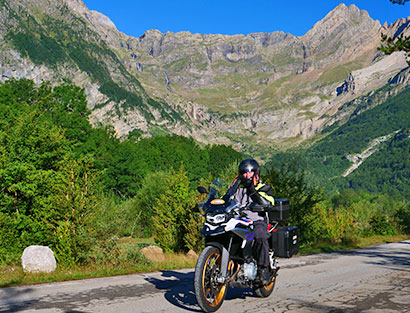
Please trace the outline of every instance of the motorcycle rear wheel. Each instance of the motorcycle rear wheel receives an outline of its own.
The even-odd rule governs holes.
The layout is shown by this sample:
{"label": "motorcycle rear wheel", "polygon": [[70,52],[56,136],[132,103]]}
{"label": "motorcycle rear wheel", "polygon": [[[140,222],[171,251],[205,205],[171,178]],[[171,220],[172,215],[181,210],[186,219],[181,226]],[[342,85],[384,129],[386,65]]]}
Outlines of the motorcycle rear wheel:
{"label": "motorcycle rear wheel", "polygon": [[222,256],[220,250],[215,247],[209,246],[203,250],[198,259],[195,270],[194,279],[194,288],[197,301],[202,310],[206,312],[214,312],[218,310],[224,301],[227,289],[227,285],[216,282],[216,279],[221,271],[221,262]]}
{"label": "motorcycle rear wheel", "polygon": [[270,296],[273,291],[276,281],[276,272],[271,272],[271,280],[270,284],[259,287],[255,287],[253,288],[255,293],[258,297],[262,297],[264,298]]}

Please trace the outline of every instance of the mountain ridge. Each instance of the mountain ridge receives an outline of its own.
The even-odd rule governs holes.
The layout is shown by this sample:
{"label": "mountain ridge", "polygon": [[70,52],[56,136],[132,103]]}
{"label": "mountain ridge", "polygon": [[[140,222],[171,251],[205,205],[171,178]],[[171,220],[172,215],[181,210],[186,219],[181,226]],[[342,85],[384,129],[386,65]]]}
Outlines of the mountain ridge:
{"label": "mountain ridge", "polygon": [[[110,89],[85,68],[78,70],[78,64],[73,66],[70,59],[55,72],[43,63],[34,64],[26,51],[26,57],[3,41],[2,45],[7,51],[0,56],[2,80],[17,77],[35,78],[38,83],[42,80],[63,81],[66,75],[76,84],[86,89],[92,113],[91,123],[113,125],[119,137],[135,130],[153,134],[157,131],[191,136],[205,143],[213,142],[233,144],[237,149],[246,149],[252,143],[263,143],[268,139],[275,144],[283,142],[300,142],[313,136],[338,119],[334,115],[343,104],[384,85],[405,67],[404,56],[394,56],[396,67],[389,71],[375,71],[371,86],[366,75],[355,76],[356,93],[351,93],[351,87],[341,88],[354,70],[364,70],[385,59],[376,49],[380,42],[381,31],[408,32],[408,18],[397,21],[386,28],[370,18],[367,12],[352,5],[348,7],[342,3],[314,25],[305,35],[297,37],[283,32],[255,33],[244,35],[218,35],[192,34],[188,32],[164,33],[154,30],[148,30],[138,38],[129,36],[117,30],[111,20],[101,13],[89,10],[81,0],[66,0],[58,4],[53,0],[18,0],[18,4],[23,7],[41,24],[48,16],[65,14],[72,19],[73,13],[84,22],[84,28],[96,34],[84,36],[85,46],[93,46],[113,54],[106,60],[94,51],[86,52],[91,55],[99,56],[101,62],[99,66],[106,67],[111,76]],[[0,27],[2,34],[7,33],[5,20],[7,0],[3,0]],[[142,105],[128,104],[131,94],[142,99]],[[14,64],[23,64],[19,73],[10,69],[10,60],[15,60]],[[124,97],[115,99],[112,87]],[[338,94],[337,88],[343,91]]]}

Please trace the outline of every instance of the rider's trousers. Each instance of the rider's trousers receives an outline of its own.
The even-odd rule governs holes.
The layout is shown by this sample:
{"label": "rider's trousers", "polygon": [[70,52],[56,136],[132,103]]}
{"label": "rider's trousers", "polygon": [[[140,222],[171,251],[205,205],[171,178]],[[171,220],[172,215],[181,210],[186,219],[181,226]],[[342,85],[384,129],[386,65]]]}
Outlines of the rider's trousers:
{"label": "rider's trousers", "polygon": [[255,221],[254,224],[254,238],[255,242],[253,247],[254,249],[254,255],[255,255],[258,267],[270,267],[269,252],[269,244],[268,239],[271,237],[267,230],[267,223],[264,221]]}

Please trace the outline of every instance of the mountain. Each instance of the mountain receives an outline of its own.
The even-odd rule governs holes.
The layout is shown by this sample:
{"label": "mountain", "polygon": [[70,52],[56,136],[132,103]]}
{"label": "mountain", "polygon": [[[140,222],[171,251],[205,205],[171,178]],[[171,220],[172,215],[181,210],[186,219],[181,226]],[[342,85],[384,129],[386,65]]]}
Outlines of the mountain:
{"label": "mountain", "polygon": [[90,108],[94,112],[91,121],[95,124],[101,123],[112,124],[119,135],[123,135],[122,126],[125,122],[131,129],[145,131],[167,122],[178,125],[182,120],[178,112],[160,99],[154,99],[148,95],[137,78],[130,74],[120,59],[108,45],[97,28],[85,18],[78,13],[82,9],[90,14],[90,19],[110,28],[110,23],[98,13],[89,12],[81,1],[50,1],[46,0],[26,1],[6,1],[0,1],[1,12],[0,17],[1,50],[0,55],[1,75],[3,80],[14,78],[26,78],[31,79],[38,83],[42,81],[50,81],[54,84],[69,82],[85,88]]}
{"label": "mountain", "polygon": [[1,79],[18,78],[30,78],[38,82],[46,80],[56,83],[71,82],[85,88],[92,113],[91,122],[95,125],[112,124],[119,137],[135,130],[152,135],[168,132],[192,137],[203,142],[229,143],[244,151],[265,145],[269,151],[297,144],[313,136],[318,137],[323,129],[335,123],[347,121],[360,101],[388,83],[390,87],[377,92],[379,98],[371,103],[375,106],[400,91],[409,83],[406,59],[401,52],[386,57],[377,51],[382,33],[397,35],[410,33],[410,18],[400,20],[390,25],[383,25],[369,17],[368,13],[353,6],[339,5],[304,35],[299,37],[280,32],[228,36],[168,32],[164,34],[156,30],[148,30],[138,39],[119,32],[109,18],[98,12],[88,10],[81,0],[0,0],[0,33],[1,37],[0,66]]}
{"label": "mountain", "polygon": [[392,87],[386,86],[371,95],[362,98],[359,105],[357,101],[350,104],[354,109],[347,122],[340,125],[333,125],[323,130],[323,138],[315,142],[309,146],[301,147],[291,152],[277,153],[271,160],[272,165],[277,166],[283,163],[288,164],[291,159],[296,158],[308,172],[310,178],[316,185],[327,186],[329,191],[346,188],[363,189],[372,192],[384,192],[391,195],[399,194],[403,196],[410,196],[410,127],[410,85],[386,100],[380,100],[380,95],[385,95]]}

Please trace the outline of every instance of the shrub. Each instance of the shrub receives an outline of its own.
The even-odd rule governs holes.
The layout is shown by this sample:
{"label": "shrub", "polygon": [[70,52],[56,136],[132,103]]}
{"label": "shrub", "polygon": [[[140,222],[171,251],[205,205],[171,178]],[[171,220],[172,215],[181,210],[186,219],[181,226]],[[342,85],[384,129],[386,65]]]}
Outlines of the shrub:
{"label": "shrub", "polygon": [[165,182],[169,174],[163,171],[160,171],[147,174],[142,183],[141,187],[138,191],[135,197],[130,200],[130,209],[127,213],[129,224],[128,226],[130,234],[135,237],[149,237],[153,235],[152,215],[154,211],[154,207],[161,195],[165,193],[168,187]]}
{"label": "shrub", "polygon": [[196,238],[201,238],[198,232],[198,228],[195,222],[195,217],[192,212],[195,202],[195,194],[189,188],[189,181],[182,167],[178,172],[172,171],[168,174],[163,182],[156,182],[165,184],[167,190],[161,194],[154,207],[154,212],[152,219],[155,240],[165,252],[170,252],[181,251],[187,249],[187,242],[190,248],[194,248],[198,246]]}
{"label": "shrub", "polygon": [[378,235],[393,235],[397,234],[397,230],[393,222],[390,218],[390,217],[385,214],[381,213],[380,211],[376,211],[370,218],[369,225],[370,223],[370,228],[372,233]]}
{"label": "shrub", "polygon": [[305,240],[309,243],[317,243],[321,241],[331,242],[332,244],[350,241],[354,238],[355,229],[354,218],[347,208],[343,208],[333,209],[331,205],[329,205],[325,202],[322,202],[315,205],[311,213],[307,215],[304,222],[308,227],[305,236]]}
{"label": "shrub", "polygon": [[321,188],[309,186],[309,185],[306,179],[304,170],[296,162],[291,162],[287,165],[284,165],[279,171],[273,167],[267,169],[266,174],[262,177],[264,181],[272,186],[274,192],[275,198],[289,198],[291,209],[289,223],[296,225],[300,228],[301,239],[304,239],[308,232],[310,227],[307,217],[312,213],[316,204],[323,200],[324,196]]}
{"label": "shrub", "polygon": [[403,231],[407,234],[410,234],[410,206],[408,202],[406,202],[399,207],[396,214],[396,218],[398,219],[398,222]]}

